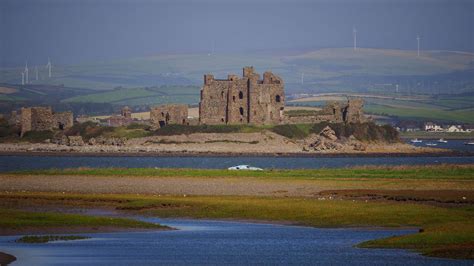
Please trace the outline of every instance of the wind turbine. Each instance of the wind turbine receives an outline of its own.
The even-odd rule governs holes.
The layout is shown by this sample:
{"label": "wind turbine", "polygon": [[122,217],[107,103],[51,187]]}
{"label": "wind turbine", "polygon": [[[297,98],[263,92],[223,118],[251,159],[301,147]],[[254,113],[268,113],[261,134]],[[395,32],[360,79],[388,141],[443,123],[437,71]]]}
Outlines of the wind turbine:
{"label": "wind turbine", "polygon": [[27,61],[26,61],[24,73],[25,73],[25,84],[28,84],[29,82],[29,74]]}
{"label": "wind turbine", "polygon": [[208,56],[214,55],[215,49],[215,40],[213,40],[211,52],[210,50],[210,53],[208,53]]}
{"label": "wind turbine", "polygon": [[25,85],[25,74],[23,71],[21,72],[22,80],[21,84],[24,85]]}
{"label": "wind turbine", "polygon": [[417,38],[417,57],[421,56],[420,55],[420,38],[418,34],[416,40]]}
{"label": "wind turbine", "polygon": [[48,69],[48,76],[50,79],[52,75],[51,73],[52,65],[50,59],[51,58],[48,58],[48,62],[46,66]]}
{"label": "wind turbine", "polygon": [[357,30],[354,26],[353,28],[353,50],[356,51],[357,47]]}

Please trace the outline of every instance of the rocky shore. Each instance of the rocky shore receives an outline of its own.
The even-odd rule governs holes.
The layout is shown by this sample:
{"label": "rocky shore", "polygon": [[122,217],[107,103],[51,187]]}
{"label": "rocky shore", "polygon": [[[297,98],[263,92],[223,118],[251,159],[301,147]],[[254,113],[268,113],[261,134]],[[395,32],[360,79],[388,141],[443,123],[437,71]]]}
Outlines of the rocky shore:
{"label": "rocky shore", "polygon": [[313,134],[304,139],[297,140],[288,138],[269,131],[249,133],[195,133],[186,135],[156,136],[129,139],[119,138],[102,138],[84,140],[79,136],[65,136],[57,140],[49,140],[44,143],[0,143],[0,154],[35,154],[76,155],[135,155],[158,156],[203,155],[236,156],[240,155],[261,156],[333,156],[350,155],[354,156],[367,155],[433,155],[457,155],[461,153],[443,149],[437,149],[425,147],[415,147],[406,143],[363,142],[352,137],[339,139],[331,128],[326,127],[318,134]]}

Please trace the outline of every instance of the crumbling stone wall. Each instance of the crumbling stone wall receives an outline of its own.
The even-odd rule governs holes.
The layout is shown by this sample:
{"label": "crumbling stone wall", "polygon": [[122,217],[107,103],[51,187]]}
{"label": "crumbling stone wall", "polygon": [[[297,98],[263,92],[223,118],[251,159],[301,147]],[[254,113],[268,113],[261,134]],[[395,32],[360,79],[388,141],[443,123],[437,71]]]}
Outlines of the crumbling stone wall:
{"label": "crumbling stone wall", "polygon": [[71,112],[62,112],[58,113],[55,113],[53,114],[54,118],[54,128],[56,128],[62,130],[68,129],[72,127],[73,125],[73,113]]}
{"label": "crumbling stone wall", "polygon": [[20,120],[21,132],[21,136],[22,136],[27,132],[32,130],[31,123],[31,108],[21,108],[21,116]]}
{"label": "crumbling stone wall", "polygon": [[52,130],[54,127],[55,129],[54,125],[55,119],[54,121],[53,113],[51,107],[32,107],[31,110],[31,130],[34,131],[41,131]]}
{"label": "crumbling stone wall", "polygon": [[73,116],[72,112],[67,112],[54,114],[51,107],[31,107],[27,108],[21,108],[20,127],[21,125],[21,136],[23,136],[26,132],[31,131],[46,131],[56,129],[66,129],[72,127],[73,123]]}
{"label": "crumbling stone wall", "polygon": [[322,110],[313,115],[301,116],[285,116],[285,122],[290,124],[305,123],[317,123],[321,122],[342,123],[362,123],[367,121],[364,115],[363,108],[363,99],[349,99],[346,103],[338,102],[328,102],[322,109]]}
{"label": "crumbling stone wall", "polygon": [[347,105],[344,110],[345,111],[345,115],[343,117],[345,122],[354,123],[361,122],[365,122],[365,117],[363,111],[363,99],[357,98],[359,99],[350,99],[347,104]]}
{"label": "crumbling stone wall", "polygon": [[265,72],[261,81],[259,74],[255,73],[253,67],[243,67],[243,77],[240,78],[236,75],[228,75],[228,79],[215,79],[213,75],[209,74],[204,75],[204,84],[201,90],[201,100],[199,106],[199,120],[201,124],[254,124],[258,125],[267,124],[277,124],[283,121],[284,97],[284,87],[283,80],[279,77],[270,72]]}
{"label": "crumbling stone wall", "polygon": [[188,125],[188,106],[183,104],[171,104],[169,105],[163,105],[151,108],[150,113],[150,122],[153,128],[160,128],[170,124],[177,124]]}
{"label": "crumbling stone wall", "polygon": [[26,132],[31,131],[44,131],[53,129],[53,122],[54,120],[52,112],[51,107],[33,107],[29,108],[21,108],[21,136],[23,136]]}

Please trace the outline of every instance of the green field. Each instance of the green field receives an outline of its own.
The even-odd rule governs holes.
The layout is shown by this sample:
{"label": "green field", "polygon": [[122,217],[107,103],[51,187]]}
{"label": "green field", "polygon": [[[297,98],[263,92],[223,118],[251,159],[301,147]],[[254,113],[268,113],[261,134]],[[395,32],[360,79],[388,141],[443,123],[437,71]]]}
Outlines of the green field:
{"label": "green field", "polygon": [[[362,96],[365,102],[364,111],[368,114],[399,117],[399,119],[412,120],[426,120],[465,123],[474,123],[474,95],[470,94],[462,95],[444,95],[436,97],[425,95],[414,96],[411,98],[407,96],[404,100],[396,99],[385,99],[377,98],[377,94],[372,95]],[[292,105],[315,106],[323,106],[327,101],[315,101],[313,97],[306,101],[301,99],[297,102],[291,102]]]}
{"label": "green field", "polygon": [[58,227],[63,228],[86,227],[109,226],[119,228],[135,228],[156,229],[167,228],[160,225],[138,221],[130,219],[105,217],[58,213],[52,212],[35,212],[15,210],[3,208],[0,208],[0,228],[3,229],[13,229],[11,230],[26,228],[54,228]]}
{"label": "green field", "polygon": [[19,175],[46,175],[50,176],[59,175],[98,176],[130,176],[171,177],[197,177],[201,178],[230,177],[250,177],[266,179],[285,180],[327,180],[348,178],[379,179],[393,179],[398,180],[405,179],[430,180],[443,179],[447,180],[451,179],[456,180],[473,180],[474,176],[474,165],[442,165],[440,166],[423,166],[401,167],[373,167],[322,169],[280,170],[250,171],[235,171],[215,169],[172,169],[162,168],[158,169],[152,168],[90,168],[68,169],[28,170],[8,173]]}
{"label": "green field", "polygon": [[115,89],[110,91],[94,93],[65,99],[62,102],[91,103],[109,103],[114,104],[135,106],[144,105],[156,105],[170,103],[178,103],[195,104],[199,102],[199,96],[200,88],[196,86],[160,86],[162,87],[142,88],[127,88]]}

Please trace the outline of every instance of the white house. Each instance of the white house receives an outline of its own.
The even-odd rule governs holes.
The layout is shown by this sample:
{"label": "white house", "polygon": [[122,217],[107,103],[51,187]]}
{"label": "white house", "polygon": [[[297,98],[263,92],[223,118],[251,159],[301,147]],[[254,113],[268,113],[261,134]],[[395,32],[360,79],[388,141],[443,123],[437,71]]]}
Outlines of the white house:
{"label": "white house", "polygon": [[447,129],[446,131],[449,132],[465,132],[462,126],[460,125],[450,125]]}
{"label": "white house", "polygon": [[432,122],[428,122],[424,124],[424,130],[427,131],[443,131],[443,129],[441,125],[438,125]]}

